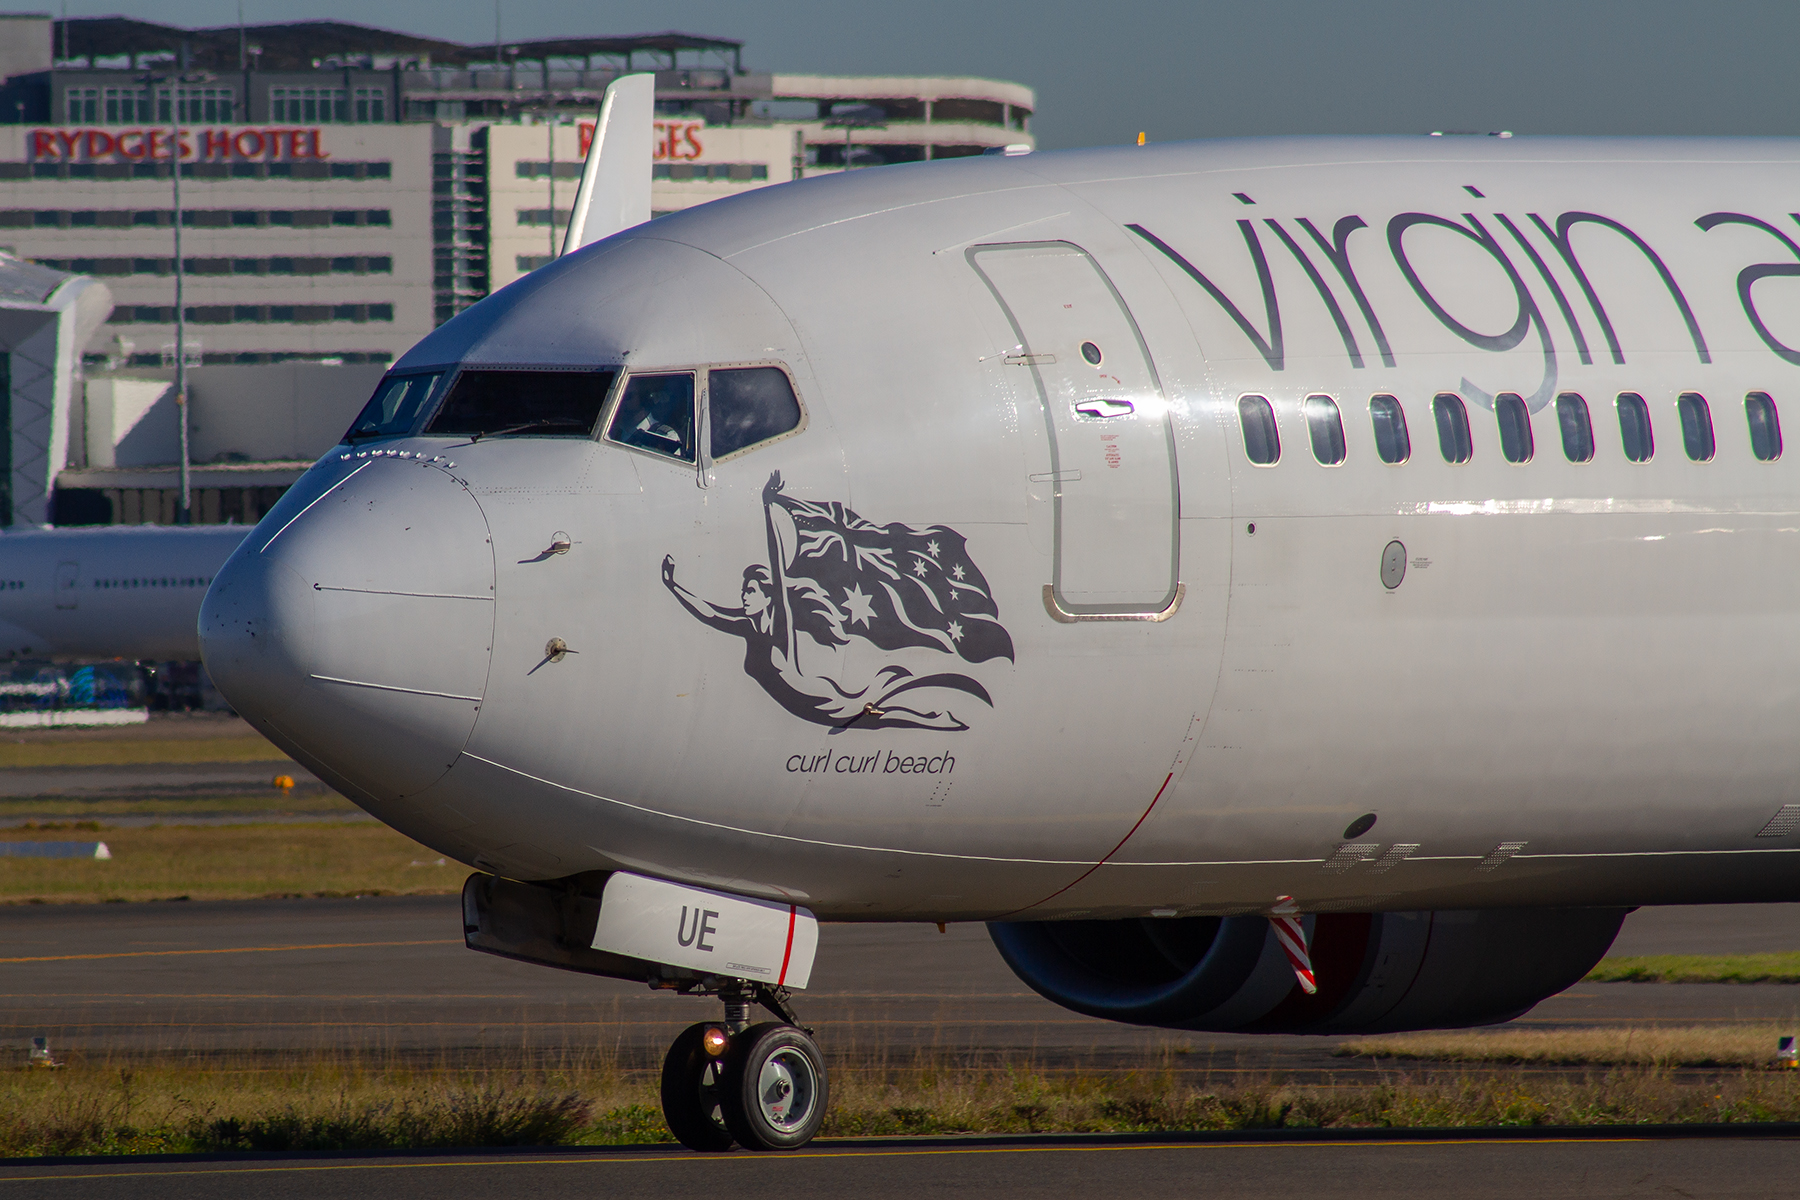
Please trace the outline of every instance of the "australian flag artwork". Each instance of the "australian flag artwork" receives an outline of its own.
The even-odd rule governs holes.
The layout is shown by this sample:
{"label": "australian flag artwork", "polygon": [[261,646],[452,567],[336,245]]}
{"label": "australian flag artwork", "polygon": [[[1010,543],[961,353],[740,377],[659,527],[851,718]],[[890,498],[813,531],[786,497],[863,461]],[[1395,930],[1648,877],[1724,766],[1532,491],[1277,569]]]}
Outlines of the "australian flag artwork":
{"label": "australian flag artwork", "polygon": [[673,595],[692,615],[714,628],[746,640],[745,671],[794,716],[838,729],[911,728],[955,731],[969,728],[952,710],[954,692],[992,706],[992,697],[975,678],[955,672],[916,673],[894,662],[883,666],[864,685],[801,669],[800,635],[823,647],[843,647],[860,637],[883,651],[932,649],[974,664],[1015,655],[986,578],[968,554],[964,536],[946,527],[872,523],[840,503],[785,497],[779,471],[771,476],[762,493],[769,562],[745,568],[739,607],[730,608],[703,601],[675,581],[673,559],[664,557],[662,579]]}

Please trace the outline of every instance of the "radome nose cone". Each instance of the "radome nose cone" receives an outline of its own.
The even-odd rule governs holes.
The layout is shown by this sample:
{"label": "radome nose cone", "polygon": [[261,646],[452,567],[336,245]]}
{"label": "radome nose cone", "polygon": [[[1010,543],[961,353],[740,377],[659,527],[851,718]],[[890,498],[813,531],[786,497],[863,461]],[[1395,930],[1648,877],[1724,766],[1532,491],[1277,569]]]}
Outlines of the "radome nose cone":
{"label": "radome nose cone", "polygon": [[442,469],[416,461],[371,457],[281,529],[258,529],[220,572],[201,611],[201,638],[208,669],[224,697],[255,723],[269,725],[310,759],[383,800],[415,794],[443,775],[469,738],[486,685],[494,614],[494,567],[486,520],[464,486]]}
{"label": "radome nose cone", "polygon": [[260,544],[254,532],[221,570],[203,601],[199,621],[203,659],[214,684],[239,712],[274,721],[299,694],[307,672],[291,656],[291,650],[311,640],[313,590],[286,565],[245,548]]}

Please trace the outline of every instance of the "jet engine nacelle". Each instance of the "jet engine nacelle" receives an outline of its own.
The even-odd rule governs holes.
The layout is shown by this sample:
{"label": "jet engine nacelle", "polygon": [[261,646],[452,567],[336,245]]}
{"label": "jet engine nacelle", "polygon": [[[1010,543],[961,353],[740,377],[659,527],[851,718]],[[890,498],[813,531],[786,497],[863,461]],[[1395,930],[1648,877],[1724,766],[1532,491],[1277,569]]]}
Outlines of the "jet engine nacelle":
{"label": "jet engine nacelle", "polygon": [[1321,914],[1304,919],[1319,990],[1305,994],[1264,916],[991,923],[989,932],[1007,963],[1024,982],[1052,1002],[1087,1015],[1141,1025],[1218,1032],[1343,1034],[1473,1026],[1512,1019],[1583,977],[1608,950],[1629,908],[1569,908]]}

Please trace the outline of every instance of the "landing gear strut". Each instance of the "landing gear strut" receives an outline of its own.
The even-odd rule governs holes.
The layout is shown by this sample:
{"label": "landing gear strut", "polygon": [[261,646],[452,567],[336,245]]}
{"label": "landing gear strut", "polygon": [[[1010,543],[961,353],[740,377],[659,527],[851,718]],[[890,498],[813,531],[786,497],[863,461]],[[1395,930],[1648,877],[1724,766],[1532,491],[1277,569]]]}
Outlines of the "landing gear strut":
{"label": "landing gear strut", "polygon": [[[741,980],[726,980],[690,992],[717,994],[725,1006],[724,1022],[702,1022],[689,1027],[673,1043],[663,1063],[661,1098],[666,1121],[679,1142],[697,1151],[725,1151],[737,1144],[753,1151],[799,1149],[815,1136],[827,1111],[828,1095],[827,1070],[810,1030],[799,1026],[783,989]],[[780,1021],[749,1024],[749,1009],[753,1001],[780,1017]]]}

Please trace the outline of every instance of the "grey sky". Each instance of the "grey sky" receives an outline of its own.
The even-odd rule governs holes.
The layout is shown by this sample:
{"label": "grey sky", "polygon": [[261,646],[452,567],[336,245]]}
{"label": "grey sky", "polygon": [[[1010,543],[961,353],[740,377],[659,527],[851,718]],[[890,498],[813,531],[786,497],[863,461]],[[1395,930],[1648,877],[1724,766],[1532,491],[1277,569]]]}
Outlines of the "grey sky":
{"label": "grey sky", "polygon": [[[1262,2],[923,0],[883,5],[826,0],[620,0],[593,6],[550,0],[502,0],[504,37],[613,34],[672,29],[744,39],[747,67],[819,73],[978,74],[1026,83],[1040,95],[1035,130],[1045,148],[1127,142],[1143,129],[1155,140],[1282,133],[1368,133],[1511,129],[1522,134],[1790,134],[1800,107],[1800,76],[1790,61],[1800,38],[1800,5],[1790,0],[1513,0],[1497,5],[1415,0],[1266,0]],[[250,23],[323,18],[357,21],[467,42],[493,38],[492,1],[390,0],[378,6],[344,0],[244,0]],[[187,26],[234,24],[236,0],[70,0],[70,15],[123,14]]]}

